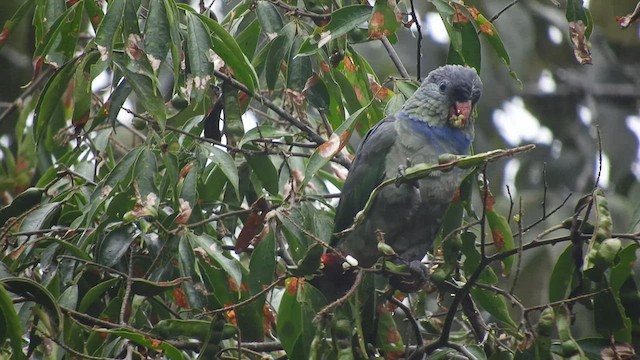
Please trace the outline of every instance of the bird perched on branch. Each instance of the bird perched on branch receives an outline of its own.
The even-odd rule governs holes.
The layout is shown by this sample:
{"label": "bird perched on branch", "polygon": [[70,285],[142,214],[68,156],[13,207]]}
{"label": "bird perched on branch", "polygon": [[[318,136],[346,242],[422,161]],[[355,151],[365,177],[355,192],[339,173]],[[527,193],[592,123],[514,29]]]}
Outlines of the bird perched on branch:
{"label": "bird perched on branch", "polygon": [[[401,176],[403,167],[420,163],[437,164],[441,154],[468,154],[474,135],[473,110],[482,93],[482,82],[474,69],[455,65],[448,65],[436,69],[430,73],[413,95],[407,100],[398,113],[384,119],[370,130],[359,147],[344,186],[335,219],[335,233],[341,232],[353,224],[354,217],[365,205],[373,189],[383,181]],[[363,221],[341,238],[333,237],[331,245],[342,254],[327,253],[323,258],[325,273],[341,272],[343,259],[349,255],[357,260],[359,266],[371,267],[382,254],[378,251],[378,243],[381,238],[396,252],[399,261],[407,262],[411,271],[426,274],[420,261],[430,249],[440,227],[445,212],[466,173],[463,169],[456,168],[448,172],[437,172],[419,180],[385,187],[375,199]]]}

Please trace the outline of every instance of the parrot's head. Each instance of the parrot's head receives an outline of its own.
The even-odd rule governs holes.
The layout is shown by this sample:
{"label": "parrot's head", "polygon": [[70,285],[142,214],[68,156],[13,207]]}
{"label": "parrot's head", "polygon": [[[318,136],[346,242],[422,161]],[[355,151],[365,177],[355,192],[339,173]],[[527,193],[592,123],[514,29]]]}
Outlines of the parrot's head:
{"label": "parrot's head", "polygon": [[457,128],[465,128],[473,119],[473,110],[482,93],[482,83],[475,69],[458,65],[446,65],[433,70],[427,77],[411,98],[409,98],[403,107],[405,111],[421,115],[434,125],[447,125]]}

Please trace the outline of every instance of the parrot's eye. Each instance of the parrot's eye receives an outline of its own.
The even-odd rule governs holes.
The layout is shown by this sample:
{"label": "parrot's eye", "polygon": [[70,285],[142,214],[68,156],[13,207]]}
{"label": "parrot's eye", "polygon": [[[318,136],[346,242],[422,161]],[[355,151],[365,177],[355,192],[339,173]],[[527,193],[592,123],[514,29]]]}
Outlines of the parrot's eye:
{"label": "parrot's eye", "polygon": [[440,92],[445,92],[447,89],[447,83],[448,82],[444,81],[439,84],[439,88]]}

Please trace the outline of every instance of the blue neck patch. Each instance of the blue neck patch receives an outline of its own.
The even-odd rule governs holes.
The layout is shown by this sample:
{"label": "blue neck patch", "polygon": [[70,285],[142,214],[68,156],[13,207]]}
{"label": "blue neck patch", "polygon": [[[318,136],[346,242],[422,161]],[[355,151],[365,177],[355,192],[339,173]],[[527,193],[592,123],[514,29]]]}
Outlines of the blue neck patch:
{"label": "blue neck patch", "polygon": [[427,140],[437,151],[441,151],[444,153],[452,152],[455,154],[467,154],[472,140],[471,136],[461,129],[457,129],[449,126],[432,126],[423,120],[411,117],[405,113],[401,113],[399,118],[408,120],[410,129],[424,136]]}

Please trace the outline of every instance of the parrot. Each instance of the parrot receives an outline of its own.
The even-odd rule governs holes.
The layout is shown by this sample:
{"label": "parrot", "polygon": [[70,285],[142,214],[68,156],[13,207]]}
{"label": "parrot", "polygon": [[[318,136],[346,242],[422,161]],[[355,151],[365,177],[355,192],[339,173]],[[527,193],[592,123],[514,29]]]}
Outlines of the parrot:
{"label": "parrot", "polygon": [[474,108],[482,93],[482,82],[475,69],[459,65],[445,65],[430,72],[413,95],[408,98],[398,112],[383,119],[368,132],[358,148],[343,186],[335,217],[334,234],[330,243],[332,249],[323,255],[322,260],[326,273],[342,273],[345,259],[355,259],[358,267],[372,267],[382,255],[377,248],[381,238],[390,246],[401,261],[409,266],[410,272],[426,278],[426,269],[420,262],[430,249],[439,230],[445,213],[468,170],[454,168],[447,172],[436,172],[415,181],[386,186],[377,196],[362,222],[341,237],[336,235],[351,227],[357,213],[363,209],[372,191],[383,181],[401,176],[404,167],[421,163],[438,164],[439,156],[445,154],[468,155],[474,136]]}

